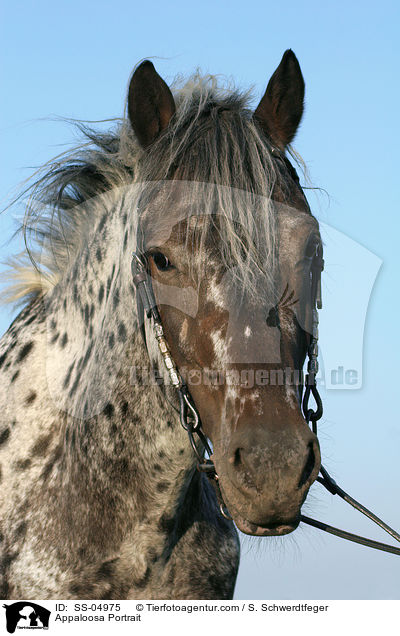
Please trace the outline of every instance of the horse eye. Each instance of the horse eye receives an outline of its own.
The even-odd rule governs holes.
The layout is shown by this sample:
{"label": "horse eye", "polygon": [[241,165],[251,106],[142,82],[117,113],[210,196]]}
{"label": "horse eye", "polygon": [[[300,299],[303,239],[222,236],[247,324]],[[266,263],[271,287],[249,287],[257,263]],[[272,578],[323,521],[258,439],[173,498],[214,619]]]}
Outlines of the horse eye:
{"label": "horse eye", "polygon": [[316,254],[319,244],[317,240],[315,239],[311,239],[306,246],[305,255],[308,258],[313,258]]}
{"label": "horse eye", "polygon": [[163,253],[159,252],[156,252],[151,255],[158,270],[161,271],[166,271],[173,268],[173,267],[169,260]]}

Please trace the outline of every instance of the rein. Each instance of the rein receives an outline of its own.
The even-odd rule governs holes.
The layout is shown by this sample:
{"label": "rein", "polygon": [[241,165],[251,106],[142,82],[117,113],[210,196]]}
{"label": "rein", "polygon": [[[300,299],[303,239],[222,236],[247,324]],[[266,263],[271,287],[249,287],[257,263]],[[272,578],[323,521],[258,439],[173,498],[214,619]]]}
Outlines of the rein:
{"label": "rein", "polygon": [[[188,388],[179,373],[168,346],[153,291],[145,257],[134,251],[131,265],[133,282],[136,289],[137,311],[144,341],[147,348],[144,324],[144,316],[152,320],[153,331],[172,385],[176,389],[179,402],[179,414],[182,427],[186,430],[191,445],[198,461],[197,469],[206,474],[214,486],[221,514],[227,519],[231,519],[223,500],[218,482],[218,478],[212,458],[212,450],[203,431],[199,414],[190,395]],[[308,359],[304,393],[302,401],[302,411],[307,424],[311,425],[314,434],[317,435],[317,422],[322,416],[324,407],[315,382],[318,371],[318,309],[322,309],[321,290],[321,274],[324,262],[317,248],[313,261],[311,272],[311,284],[313,304],[312,313],[312,332],[308,349]],[[400,542],[400,535],[368,509],[353,498],[338,485],[321,464],[320,473],[317,479],[331,494],[337,495],[382,528],[395,539]],[[394,554],[400,555],[400,548],[342,530],[301,514],[300,521],[339,537],[362,545]],[[316,409],[309,408],[309,401],[311,394],[315,401]],[[196,443],[196,436],[200,442],[200,450]],[[208,458],[204,458],[204,450],[208,453]]]}
{"label": "rein", "polygon": [[[318,310],[322,308],[321,285],[321,274],[324,266],[324,262],[317,250],[314,259],[312,269],[312,284],[313,312],[311,340],[308,349],[308,357],[306,381],[306,386],[302,402],[302,411],[307,424],[311,424],[313,432],[317,437],[317,421],[322,418],[323,410],[322,401],[316,385],[316,377],[319,368],[318,361],[318,327],[319,321]],[[321,476],[317,476],[317,481],[323,485],[331,494],[338,495],[345,501],[378,525],[400,543],[400,535],[368,509],[352,497],[338,485],[321,464],[320,472]],[[400,556],[400,548],[370,539],[342,530],[301,514],[300,521],[339,537],[365,546],[395,554]],[[316,403],[316,410],[309,408],[309,400],[311,393]]]}

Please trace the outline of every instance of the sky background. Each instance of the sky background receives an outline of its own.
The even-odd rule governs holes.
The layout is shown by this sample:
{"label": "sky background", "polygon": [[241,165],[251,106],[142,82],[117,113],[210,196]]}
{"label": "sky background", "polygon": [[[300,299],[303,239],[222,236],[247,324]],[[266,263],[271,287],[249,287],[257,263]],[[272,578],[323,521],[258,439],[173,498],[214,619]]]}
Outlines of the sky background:
{"label": "sky background", "polygon": [[[205,72],[232,77],[240,88],[254,87],[255,107],[286,48],[292,48],[300,61],[306,84],[306,111],[294,145],[307,163],[312,183],[326,190],[308,193],[314,214],[322,222],[327,266],[324,278],[325,308],[321,316],[321,345],[325,363],[332,354],[337,365],[356,369],[362,377],[362,389],[321,389],[325,412],[319,427],[324,464],[342,487],[399,530],[400,428],[397,411],[399,343],[398,333],[399,207],[399,50],[400,4],[396,1],[341,1],[231,2],[204,0],[200,3],[175,2],[80,1],[15,0],[1,3],[0,50],[1,67],[0,140],[1,145],[0,196],[2,209],[33,170],[77,140],[74,131],[59,118],[99,120],[122,115],[129,74],[140,59],[151,58],[160,74],[169,82],[178,73],[188,74],[198,66]],[[303,525],[291,535],[277,539],[243,539],[241,564],[235,595],[238,599],[400,599],[400,558],[345,542]],[[343,502],[337,501],[317,484],[312,487],[303,512],[338,526],[385,541],[385,536]],[[0,261],[19,249],[18,241],[9,241],[17,225],[12,213],[0,214]],[[16,311],[0,307],[0,332],[4,332]],[[363,355],[360,363],[360,335],[364,328]]]}

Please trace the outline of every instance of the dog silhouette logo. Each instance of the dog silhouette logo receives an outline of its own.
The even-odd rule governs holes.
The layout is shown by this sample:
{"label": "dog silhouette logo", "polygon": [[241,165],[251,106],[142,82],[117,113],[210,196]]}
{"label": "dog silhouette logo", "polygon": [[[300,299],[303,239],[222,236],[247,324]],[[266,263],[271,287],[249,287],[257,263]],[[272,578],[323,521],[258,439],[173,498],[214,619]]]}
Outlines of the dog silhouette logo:
{"label": "dog silhouette logo", "polygon": [[13,634],[16,629],[48,629],[49,619],[51,612],[47,609],[35,603],[28,601],[20,601],[9,605],[5,604],[3,606],[6,611],[6,628],[9,633]]}

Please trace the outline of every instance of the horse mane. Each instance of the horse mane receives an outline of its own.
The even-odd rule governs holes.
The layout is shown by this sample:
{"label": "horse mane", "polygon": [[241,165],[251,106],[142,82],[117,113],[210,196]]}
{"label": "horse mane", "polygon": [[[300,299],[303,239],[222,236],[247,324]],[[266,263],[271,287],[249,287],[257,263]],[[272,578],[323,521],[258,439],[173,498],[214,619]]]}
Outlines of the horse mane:
{"label": "horse mane", "polygon": [[[282,175],[275,167],[270,146],[261,130],[252,117],[250,91],[242,92],[211,75],[203,76],[198,71],[187,80],[176,79],[172,87],[176,105],[176,112],[166,131],[146,151],[140,147],[127,118],[113,120],[113,129],[108,132],[99,132],[80,122],[75,122],[84,137],[82,144],[46,163],[39,172],[39,177],[16,200],[29,196],[21,229],[26,247],[22,253],[8,260],[11,269],[6,273],[9,283],[4,298],[5,302],[27,303],[32,297],[46,293],[56,285],[61,275],[72,263],[87,234],[88,223],[93,227],[96,215],[104,215],[104,206],[96,204],[99,196],[133,183],[154,183],[175,178],[195,184],[193,197],[198,186],[204,199],[207,188],[200,188],[201,184],[212,184],[218,187],[218,206],[223,212],[218,225],[221,253],[224,261],[235,264],[239,276],[252,289],[252,272],[261,268],[270,279],[273,273],[276,234],[274,209],[271,194],[277,180],[282,181]],[[215,190],[213,192],[204,205],[215,206]],[[256,213],[249,213],[249,203],[254,206]],[[237,192],[245,193],[238,201]]]}

